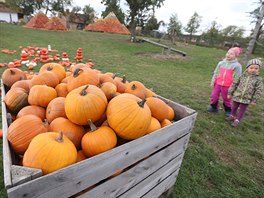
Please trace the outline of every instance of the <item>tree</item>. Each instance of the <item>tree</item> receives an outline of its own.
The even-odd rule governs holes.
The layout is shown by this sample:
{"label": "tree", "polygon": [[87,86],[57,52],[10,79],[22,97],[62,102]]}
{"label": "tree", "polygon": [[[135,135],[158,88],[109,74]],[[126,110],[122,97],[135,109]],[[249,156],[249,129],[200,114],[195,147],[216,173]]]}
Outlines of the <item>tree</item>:
{"label": "tree", "polygon": [[186,29],[185,27],[185,31],[189,33],[190,37],[189,36],[190,40],[192,39],[192,35],[196,33],[197,31],[198,33],[198,28],[200,27],[201,17],[202,16],[200,16],[195,12],[191,18],[190,19],[188,23]]}
{"label": "tree", "polygon": [[182,28],[182,24],[178,19],[178,18],[177,14],[173,14],[170,18],[169,21],[170,21],[168,25],[168,33],[173,43],[175,43],[175,41],[178,35],[179,36],[181,34]]}
{"label": "tree", "polygon": [[207,39],[207,41],[210,46],[214,46],[215,43],[218,39],[220,35],[220,33],[219,26],[216,21],[212,21],[211,26],[205,33],[204,32],[202,36],[206,41]]}
{"label": "tree", "polygon": [[43,0],[32,0],[34,1],[26,0],[7,0],[6,2],[7,6],[15,10],[19,11],[19,10],[23,12],[25,15],[29,15],[33,14],[36,10],[38,10],[43,7],[42,6]]}
{"label": "tree", "polygon": [[[226,40],[228,40],[233,43],[234,44],[236,40],[239,40],[237,39],[242,38],[245,30],[241,27],[233,26],[235,25],[232,25],[228,26],[222,30],[221,31],[220,33],[222,37]],[[230,40],[231,38],[231,41]]]}
{"label": "tree", "polygon": [[157,18],[153,15],[152,15],[147,22],[145,26],[145,30],[150,30],[148,31],[155,30],[159,29],[159,24]]}
{"label": "tree", "polygon": [[249,57],[253,52],[257,41],[261,33],[261,29],[263,28],[263,24],[262,23],[264,16],[264,1],[260,0],[261,5],[260,6],[260,7],[256,9],[259,11],[253,11],[253,13],[257,13],[256,16],[257,21],[256,22],[253,34],[252,33],[251,39],[248,45],[246,52],[246,58],[248,59]]}
{"label": "tree", "polygon": [[102,1],[106,7],[105,11],[102,12],[102,17],[106,17],[110,12],[114,12],[119,21],[123,24],[125,19],[125,15],[122,11],[122,9],[121,9],[119,4],[120,2],[120,0],[104,0],[106,1]]}
{"label": "tree", "polygon": [[93,8],[89,5],[85,5],[82,11],[83,11],[85,23],[86,25],[93,22],[95,16],[95,12],[94,8]]}

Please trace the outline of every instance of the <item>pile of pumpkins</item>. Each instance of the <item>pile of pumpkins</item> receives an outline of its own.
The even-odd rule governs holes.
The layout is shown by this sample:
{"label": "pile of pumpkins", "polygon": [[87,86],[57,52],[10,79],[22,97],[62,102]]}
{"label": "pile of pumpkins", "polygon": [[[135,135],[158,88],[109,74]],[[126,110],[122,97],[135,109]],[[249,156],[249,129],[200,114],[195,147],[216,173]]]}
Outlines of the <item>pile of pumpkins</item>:
{"label": "pile of pumpkins", "polygon": [[80,161],[116,147],[119,139],[128,141],[138,138],[155,131],[172,123],[174,116],[174,110],[162,100],[151,90],[145,87],[143,83],[136,81],[129,82],[123,77],[114,76],[111,72],[104,73],[98,70],[87,67],[87,65],[80,63],[72,66],[67,72],[63,66],[57,63],[47,63],[40,67],[39,73],[29,74],[17,68],[7,68],[2,75],[2,79],[7,91],[4,101],[8,111],[12,116],[12,123],[8,126],[7,138],[14,152],[21,156],[21,165],[28,167],[41,169],[43,174],[47,174]]}

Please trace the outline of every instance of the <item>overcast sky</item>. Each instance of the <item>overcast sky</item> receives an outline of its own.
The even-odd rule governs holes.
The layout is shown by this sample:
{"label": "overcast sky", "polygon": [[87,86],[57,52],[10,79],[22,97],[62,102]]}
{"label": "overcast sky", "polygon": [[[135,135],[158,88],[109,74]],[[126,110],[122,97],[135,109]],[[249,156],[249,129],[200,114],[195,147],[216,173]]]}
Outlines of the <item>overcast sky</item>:
{"label": "overcast sky", "polygon": [[[199,0],[165,0],[163,6],[156,10],[156,16],[158,21],[162,20],[166,23],[169,23],[169,19],[172,14],[177,14],[179,20],[185,27],[192,15],[196,12],[202,17],[201,27],[200,28],[202,31],[206,29],[210,26],[211,22],[215,20],[220,27],[220,28],[224,28],[230,25],[235,25],[239,27],[243,27],[247,31],[245,35],[248,35],[250,30],[253,29],[255,24],[251,24],[252,18],[249,17],[249,12],[254,10],[257,6],[256,2],[260,0]],[[74,5],[81,6],[83,9],[84,5],[89,5],[94,8],[99,17],[101,17],[101,13],[106,8],[101,4],[101,0],[73,0]],[[124,3],[122,5],[123,11],[128,8],[123,5]],[[123,0],[121,0],[121,2],[126,2]]]}

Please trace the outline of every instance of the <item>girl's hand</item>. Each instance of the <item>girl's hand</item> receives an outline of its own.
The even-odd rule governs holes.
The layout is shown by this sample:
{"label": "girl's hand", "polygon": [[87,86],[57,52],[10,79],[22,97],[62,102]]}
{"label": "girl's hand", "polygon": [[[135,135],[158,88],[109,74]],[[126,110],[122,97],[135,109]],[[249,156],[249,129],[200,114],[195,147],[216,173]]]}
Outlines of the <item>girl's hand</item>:
{"label": "girl's hand", "polygon": [[256,102],[252,102],[250,103],[252,106],[256,106]]}
{"label": "girl's hand", "polygon": [[227,95],[227,97],[229,100],[233,98],[232,97],[231,95]]}
{"label": "girl's hand", "polygon": [[214,88],[214,83],[211,83],[210,86],[212,88]]}

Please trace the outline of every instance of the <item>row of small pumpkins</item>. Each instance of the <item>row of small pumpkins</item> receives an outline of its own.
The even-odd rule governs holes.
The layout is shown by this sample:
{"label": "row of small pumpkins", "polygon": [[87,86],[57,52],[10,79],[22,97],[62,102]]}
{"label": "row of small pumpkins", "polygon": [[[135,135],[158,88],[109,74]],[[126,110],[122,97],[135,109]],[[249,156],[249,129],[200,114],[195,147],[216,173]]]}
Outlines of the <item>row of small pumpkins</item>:
{"label": "row of small pumpkins", "polygon": [[12,115],[13,120],[8,129],[7,137],[13,149],[18,155],[23,156],[22,162],[23,166],[42,169],[44,175],[87,158],[109,150],[115,147],[119,138],[126,140],[132,140],[143,136],[170,124],[174,117],[174,113],[173,109],[160,99],[156,97],[154,92],[147,88],[140,81],[134,81],[128,82],[125,78],[113,77],[113,73],[103,73],[96,69],[92,69],[81,63],[73,66],[70,71],[65,71],[64,67],[56,63],[47,63],[41,67],[38,74],[27,76],[24,71],[16,68],[10,68],[5,70],[1,78],[8,89],[5,98],[5,103],[8,110]]}

